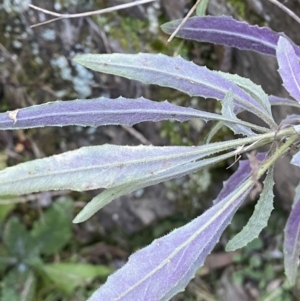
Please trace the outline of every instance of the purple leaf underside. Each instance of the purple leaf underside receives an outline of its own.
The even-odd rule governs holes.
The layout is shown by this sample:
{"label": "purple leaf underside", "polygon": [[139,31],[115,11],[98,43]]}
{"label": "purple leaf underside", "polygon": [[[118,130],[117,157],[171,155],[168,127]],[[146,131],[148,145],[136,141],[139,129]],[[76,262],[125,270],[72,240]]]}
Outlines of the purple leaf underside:
{"label": "purple leaf underside", "polygon": [[229,90],[233,92],[235,105],[251,112],[258,116],[268,123],[273,125],[274,121],[264,107],[259,104],[248,94],[236,85],[223,77],[217,72],[211,71],[205,67],[201,67],[180,57],[170,57],[160,54],[151,54],[141,53],[133,55],[131,54],[121,54],[116,53],[112,54],[85,54],[77,57],[73,60],[82,65],[95,71],[116,75],[140,81],[146,84],[155,84],[176,89],[185,93],[191,96],[200,96],[206,98],[213,98],[221,101]]}
{"label": "purple leaf underside", "polygon": [[294,49],[290,42],[286,39],[280,36],[278,43],[276,54],[277,54],[277,59],[279,67],[278,71],[283,81],[283,85],[290,94],[292,96],[300,103],[300,67],[299,62]]}
{"label": "purple leaf underside", "polygon": [[173,231],[169,234],[159,239],[155,240],[148,246],[132,255],[127,264],[114,274],[108,278],[107,282],[96,291],[88,301],[99,301],[103,300],[126,301],[166,301],[179,292],[184,290],[191,278],[193,278],[196,272],[202,265],[206,257],[214,247],[224,230],[230,222],[234,214],[244,199],[251,188],[243,189],[239,186],[232,193],[199,217],[184,226]]}
{"label": "purple leaf underside", "polygon": [[[245,22],[241,22],[227,16],[220,16],[218,17],[210,16],[204,17],[195,17],[188,19],[178,33],[177,36],[182,38],[208,42],[234,47],[244,50],[251,50],[266,54],[276,56],[277,43],[280,37],[285,35],[282,33],[277,33],[265,27],[252,26]],[[176,20],[162,25],[162,30],[169,34],[172,34],[182,20]],[[300,58],[300,49],[298,46],[291,42],[298,58]]]}
{"label": "purple leaf underside", "polygon": [[270,95],[269,98],[269,100],[272,106],[279,105],[279,106],[283,105],[287,106],[291,106],[299,108],[300,106],[300,104],[296,101],[291,99],[279,97],[278,96]]}
{"label": "purple leaf underside", "polygon": [[[156,102],[142,98],[136,99],[127,99],[121,97],[117,99],[99,98],[87,100],[59,101],[29,107],[0,114],[0,129],[4,130],[9,129],[18,129],[51,126],[66,126],[70,125],[89,126],[96,127],[106,125],[126,125],[131,126],[138,123],[147,121],[176,120],[182,122],[195,118],[200,118],[206,121],[211,120],[230,120],[225,118],[220,115],[190,108],[186,108],[174,105],[166,101],[162,102]],[[237,121],[232,120],[235,124]]]}
{"label": "purple leaf underside", "polygon": [[284,251],[284,260],[285,272],[288,279],[291,285],[295,284],[298,272],[299,261],[300,251],[300,195],[300,186],[299,183],[296,189],[296,193],[292,210],[286,224],[285,228],[284,247],[283,245]]}
{"label": "purple leaf underside", "polygon": [[289,115],[284,119],[282,120],[280,124],[280,128],[284,128],[294,124],[300,124],[300,115],[296,114],[291,114],[293,115]]}

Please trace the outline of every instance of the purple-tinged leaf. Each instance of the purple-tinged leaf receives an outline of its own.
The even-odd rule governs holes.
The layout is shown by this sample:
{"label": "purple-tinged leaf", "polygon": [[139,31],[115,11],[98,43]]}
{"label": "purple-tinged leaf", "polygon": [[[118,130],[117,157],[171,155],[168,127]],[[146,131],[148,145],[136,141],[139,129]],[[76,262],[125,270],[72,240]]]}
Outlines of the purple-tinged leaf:
{"label": "purple-tinged leaf", "polygon": [[142,177],[146,174],[151,175],[174,166],[194,161],[225,150],[232,149],[244,143],[249,143],[253,139],[249,138],[237,139],[230,141],[219,142],[201,146],[193,147],[172,146],[168,147],[142,146],[126,146],[108,145],[85,147],[58,155],[19,164],[0,171],[0,195],[10,194],[11,195],[17,195],[48,190],[61,190],[68,189],[79,191],[101,188],[107,188],[131,182]]}
{"label": "purple-tinged leaf", "polygon": [[229,158],[233,156],[234,152],[229,153],[208,159],[205,159],[195,162],[179,165],[156,173],[152,175],[145,175],[139,178],[134,181],[122,185],[118,185],[107,189],[92,199],[78,214],[73,221],[75,223],[79,223],[85,221],[102,208],[108,204],[113,200],[119,197],[130,193],[139,189],[153,185],[172,179],[179,177],[182,177],[188,174],[195,172]]}
{"label": "purple-tinged leaf", "polygon": [[184,226],[173,231],[169,234],[154,241],[148,246],[132,255],[127,264],[114,274],[108,278],[107,282],[96,291],[88,301],[100,301],[104,300],[125,301],[165,301],[184,289],[196,272],[202,265],[206,257],[214,247],[224,230],[230,222],[234,214],[250,190],[252,183],[245,185],[243,184],[239,186],[229,195],[202,215]]}
{"label": "purple-tinged leaf", "polygon": [[284,261],[285,273],[291,285],[294,285],[296,280],[299,263],[300,249],[300,183],[296,188],[296,192],[291,212],[286,224],[285,228],[284,247],[283,245],[284,251]]}
{"label": "purple-tinged leaf", "polygon": [[45,190],[61,190],[68,189],[79,191],[110,187],[123,184],[139,178],[145,175],[151,175],[161,170],[167,169],[174,166],[189,162],[210,154],[209,147],[166,147],[144,146],[119,146],[106,144],[101,146],[83,147],[77,150],[46,158],[23,163],[5,169],[0,172],[0,194],[23,194]]}
{"label": "purple-tinged leaf", "polygon": [[300,67],[299,62],[294,49],[290,42],[286,38],[280,37],[278,43],[277,49],[276,51],[279,68],[278,71],[283,81],[283,85],[290,94],[292,96],[300,103]]}
{"label": "purple-tinged leaf", "polygon": [[[216,199],[214,200],[214,204],[216,204],[222,200],[223,199],[241,183],[242,183],[251,176],[252,170],[249,160],[240,160],[238,169],[236,170],[228,180],[223,182],[223,187]],[[256,156],[257,160],[261,162],[266,158],[266,153],[258,153]]]}
{"label": "purple-tinged leaf", "polygon": [[262,106],[263,106],[266,112],[268,112],[269,116],[272,116],[271,105],[267,95],[260,85],[258,85],[253,82],[249,79],[240,76],[236,74],[233,74],[221,72],[219,74],[223,77],[229,80],[234,83],[241,88],[246,92]]}
{"label": "purple-tinged leaf", "polygon": [[[239,120],[234,112],[233,94],[231,90],[229,90],[222,102],[222,114],[224,117],[229,119],[238,121]],[[230,128],[234,133],[235,134],[241,134],[247,136],[255,136],[256,134],[248,127],[238,124],[229,124],[225,122],[226,126]]]}
{"label": "purple-tinged leaf", "polygon": [[263,229],[267,226],[272,210],[274,209],[273,204],[273,200],[274,196],[273,191],[273,187],[275,183],[273,178],[274,174],[274,164],[269,169],[266,177],[264,181],[264,187],[259,199],[255,207],[254,211],[252,215],[243,229],[230,240],[226,246],[226,251],[234,251],[245,246],[252,241],[257,238]]}
{"label": "purple-tinged leaf", "polygon": [[300,108],[300,104],[297,101],[286,98],[279,97],[272,95],[270,95],[269,98],[269,100],[272,106],[279,105],[279,106],[283,105],[288,106],[293,106],[299,108]]}
{"label": "purple-tinged leaf", "polygon": [[[277,43],[280,36],[284,34],[274,32],[268,28],[249,25],[245,22],[241,22],[227,16],[221,16],[217,17],[209,16],[205,17],[194,17],[187,20],[176,36],[186,39],[192,39],[192,40],[209,42],[238,48],[244,50],[251,50],[266,54],[276,56],[276,51]],[[175,20],[167,23],[161,26],[162,30],[169,34],[172,34],[182,20]],[[293,43],[293,47],[298,57],[300,57],[300,48]]]}
{"label": "purple-tinged leaf", "polygon": [[[114,100],[102,97],[96,99],[86,100],[58,101],[29,107],[10,112],[0,113],[0,130],[15,129],[20,129],[50,126],[66,126],[70,125],[89,126],[96,127],[106,125],[126,125],[131,126],[138,123],[146,121],[175,120],[182,122],[195,118],[200,118],[205,121],[212,120],[221,120],[229,122],[244,124],[246,123],[240,120],[234,120],[228,119],[220,115],[190,108],[186,108],[174,105],[166,101],[162,102],[156,102],[142,98],[134,99],[119,98]],[[16,112],[13,120],[11,116],[12,112]]]}
{"label": "purple-tinged leaf", "polygon": [[234,101],[237,106],[253,113],[258,116],[268,124],[274,125],[273,119],[261,104],[258,103],[245,92],[236,85],[223,77],[217,72],[212,71],[204,67],[198,66],[191,62],[185,60],[180,57],[170,57],[160,54],[148,54],[142,53],[133,55],[131,54],[121,54],[116,53],[112,54],[86,54],[76,57],[74,61],[84,66],[93,70],[106,73],[125,77],[131,79],[138,80],[146,84],[156,84],[162,86],[170,87],[186,93],[192,96],[200,96],[206,98],[213,98],[221,101],[225,96],[227,92],[231,89],[234,95]]}
{"label": "purple-tinged leaf", "polygon": [[293,157],[291,161],[291,165],[292,164],[296,166],[300,167],[300,151],[296,153]]}
{"label": "purple-tinged leaf", "polygon": [[300,115],[298,114],[291,114],[293,115],[289,115],[284,119],[282,120],[280,124],[280,128],[284,128],[290,126],[294,124],[300,124]]}

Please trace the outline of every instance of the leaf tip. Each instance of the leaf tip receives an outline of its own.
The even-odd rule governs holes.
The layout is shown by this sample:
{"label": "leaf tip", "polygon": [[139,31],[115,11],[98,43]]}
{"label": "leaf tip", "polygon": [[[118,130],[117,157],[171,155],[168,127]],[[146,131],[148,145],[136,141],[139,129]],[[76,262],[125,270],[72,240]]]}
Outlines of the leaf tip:
{"label": "leaf tip", "polygon": [[83,216],[82,215],[82,211],[80,211],[73,220],[72,222],[75,224],[81,223],[87,220],[88,219]]}
{"label": "leaf tip", "polygon": [[79,56],[75,56],[73,59],[74,62],[82,65],[84,64],[84,59],[85,55],[77,55]]}

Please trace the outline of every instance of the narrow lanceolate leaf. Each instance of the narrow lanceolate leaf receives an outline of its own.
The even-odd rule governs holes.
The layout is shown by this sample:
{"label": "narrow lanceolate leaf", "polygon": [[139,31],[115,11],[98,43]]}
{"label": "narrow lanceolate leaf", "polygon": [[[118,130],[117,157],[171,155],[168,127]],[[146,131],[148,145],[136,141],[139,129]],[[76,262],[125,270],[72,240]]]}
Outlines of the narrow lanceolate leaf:
{"label": "narrow lanceolate leaf", "polygon": [[223,126],[225,126],[224,122],[220,121],[218,122],[211,128],[209,132],[205,137],[203,141],[204,144],[209,144],[212,139]]}
{"label": "narrow lanceolate leaf", "polygon": [[[222,115],[226,118],[238,121],[239,120],[236,116],[234,112],[233,94],[231,90],[229,90],[222,102]],[[225,123],[234,133],[235,134],[241,134],[247,136],[252,136],[256,135],[252,130],[245,126],[237,124],[229,124]]]}
{"label": "narrow lanceolate leaf", "polygon": [[134,99],[119,98],[114,100],[103,97],[89,100],[59,101],[29,107],[5,113],[0,113],[0,130],[11,129],[18,129],[51,126],[66,126],[70,125],[89,126],[96,127],[106,125],[126,125],[131,126],[138,123],[146,121],[152,121],[154,122],[168,119],[183,122],[193,118],[200,118],[206,121],[223,119],[225,118],[217,114],[207,112],[173,105],[166,101],[162,102],[156,102],[142,98]]}
{"label": "narrow lanceolate leaf", "polygon": [[300,213],[300,187],[299,183],[296,189],[296,193],[293,205],[292,210],[288,219],[285,227],[284,248],[284,259],[285,273],[291,285],[295,284],[298,271],[300,251],[300,217],[299,219]]}
{"label": "narrow lanceolate leaf", "polygon": [[70,189],[78,191],[88,190],[100,188],[108,188],[118,184],[123,184],[146,175],[150,175],[173,166],[196,160],[203,156],[207,155],[207,146],[204,147],[205,151],[201,152],[201,147],[180,147],[128,146],[103,145],[99,146],[87,147],[46,158],[23,163],[6,169],[0,172],[0,194],[22,194],[47,190],[55,190]]}
{"label": "narrow lanceolate leaf", "polygon": [[195,147],[166,147],[144,146],[126,146],[108,145],[85,147],[58,155],[19,164],[0,171],[0,195],[10,194],[11,195],[17,195],[48,190],[60,190],[69,189],[77,191],[81,191],[102,188],[107,188],[123,184],[128,183],[145,175],[151,175],[174,166],[194,161],[212,154],[234,148],[245,142],[242,141],[249,141],[250,138],[232,140]]}
{"label": "narrow lanceolate leaf", "polygon": [[300,151],[296,153],[293,157],[291,161],[291,165],[292,164],[296,166],[300,167]]}
{"label": "narrow lanceolate leaf", "polygon": [[234,101],[236,105],[255,114],[268,123],[273,124],[274,122],[267,111],[245,92],[233,83],[223,77],[217,72],[211,71],[204,67],[198,66],[191,62],[185,60],[180,57],[170,57],[160,54],[150,54],[142,53],[133,55],[131,54],[121,54],[116,53],[112,54],[85,54],[74,58],[75,62],[93,70],[106,73],[125,77],[131,79],[138,80],[146,84],[156,84],[161,86],[170,87],[186,93],[192,96],[200,96],[206,98],[213,98],[221,101],[225,96],[227,92],[231,89],[234,95]]}
{"label": "narrow lanceolate leaf", "polygon": [[[239,162],[239,166],[238,168],[234,173],[227,181],[223,182],[223,187],[216,199],[214,200],[214,204],[218,203],[219,202],[224,198],[232,191],[236,188],[238,184],[243,182],[251,176],[252,170],[249,160],[240,160]],[[263,161],[266,157],[266,153],[258,153],[256,156],[258,162],[263,162]]]}
{"label": "narrow lanceolate leaf", "polygon": [[271,105],[268,96],[264,91],[261,86],[256,84],[250,80],[246,78],[240,76],[236,74],[233,74],[221,72],[219,74],[225,78],[233,82],[241,88],[246,92],[254,99],[264,107],[266,112],[268,112],[269,116],[272,116]]}
{"label": "narrow lanceolate leaf", "polygon": [[206,14],[207,7],[209,2],[209,0],[203,0],[201,1],[200,2],[198,6],[197,5],[196,14],[198,16],[205,16]]}
{"label": "narrow lanceolate leaf", "polygon": [[270,94],[269,99],[271,106],[279,105],[279,106],[283,105],[287,106],[291,106],[295,107],[300,108],[300,104],[297,101],[286,98],[278,97]]}
{"label": "narrow lanceolate leaf", "polygon": [[278,43],[277,49],[276,51],[279,68],[278,71],[283,81],[283,85],[290,94],[292,96],[300,103],[300,67],[298,59],[294,49],[290,42],[286,38],[280,37]]}
{"label": "narrow lanceolate leaf", "polygon": [[282,120],[280,124],[280,128],[282,128],[295,124],[300,124],[300,115],[298,114],[291,114],[293,115],[289,115],[284,119]]}
{"label": "narrow lanceolate leaf", "polygon": [[274,182],[273,178],[274,170],[274,166],[271,166],[264,182],[264,187],[259,199],[255,207],[253,214],[241,232],[240,232],[229,241],[226,247],[226,251],[233,251],[237,249],[241,248],[245,246],[253,240],[258,237],[262,230],[266,227],[272,211],[274,207],[273,206],[273,200],[274,196],[273,191]]}
{"label": "narrow lanceolate leaf", "polygon": [[[211,16],[207,16],[205,17],[195,17],[188,19],[178,33],[177,36],[182,38],[208,42],[234,47],[244,50],[251,50],[266,54],[275,56],[278,39],[282,34],[274,32],[268,28],[249,25],[248,23],[235,20],[233,18],[226,16],[215,17]],[[178,20],[176,21],[172,21],[162,25],[161,29],[170,35],[177,27],[182,20]],[[293,47],[298,57],[300,57],[300,48],[293,43]]]}
{"label": "narrow lanceolate leaf", "polygon": [[223,155],[190,163],[179,165],[156,173],[152,175],[145,175],[128,183],[121,185],[117,185],[106,190],[95,197],[80,211],[73,221],[75,223],[79,223],[85,221],[105,206],[115,199],[119,197],[130,193],[139,189],[143,188],[163,182],[175,178],[184,176],[191,173],[195,172],[229,158],[233,156],[233,152]]}
{"label": "narrow lanceolate leaf", "polygon": [[88,301],[112,300],[117,301],[145,301],[167,301],[178,292],[183,291],[190,280],[202,265],[206,257],[211,251],[219,239],[222,233],[231,220],[235,212],[242,202],[249,191],[249,185],[243,185],[238,187],[233,192],[219,203],[186,225],[155,241],[147,247],[137,252],[130,257],[128,263],[113,275],[109,277],[107,282],[96,291]]}

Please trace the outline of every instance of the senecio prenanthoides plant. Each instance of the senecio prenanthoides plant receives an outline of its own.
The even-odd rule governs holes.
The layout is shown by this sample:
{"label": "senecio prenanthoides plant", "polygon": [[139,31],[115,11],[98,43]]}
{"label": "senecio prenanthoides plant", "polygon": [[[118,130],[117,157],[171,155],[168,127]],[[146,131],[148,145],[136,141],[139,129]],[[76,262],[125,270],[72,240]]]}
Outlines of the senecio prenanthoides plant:
{"label": "senecio prenanthoides plant", "polygon": [[[300,115],[288,115],[279,125],[274,121],[271,111],[273,105],[285,105],[300,108],[300,47],[296,45],[283,34],[276,33],[267,28],[261,28],[223,16],[219,17],[206,16],[190,18],[177,35],[183,38],[216,43],[276,56],[284,86],[294,100],[268,95],[260,87],[249,80],[235,75],[210,70],[178,57],[170,57],[159,54],[85,54],[75,58],[76,62],[94,70],[138,80],[146,84],[155,84],[176,89],[189,95],[220,100],[222,105],[221,115],[174,105],[167,102],[155,102],[144,98],[130,99],[120,98],[112,100],[103,97],[89,100],[57,101],[0,114],[0,129],[15,129],[54,126],[78,125],[82,126],[131,125],[145,121],[174,120],[182,122],[195,118],[206,120],[215,120],[245,138],[190,147],[178,146],[159,147],[153,146],[130,146],[104,145],[87,147],[46,158],[20,164],[0,171],[0,195],[17,195],[48,190],[70,189],[80,191],[102,188],[106,189],[87,204],[74,220],[75,224],[85,221],[101,208],[116,198],[141,188],[195,172],[231,157],[247,152],[248,160],[240,161],[238,170],[231,176],[209,210],[189,223],[154,241],[148,246],[132,255],[126,265],[108,278],[107,282],[96,291],[89,300],[94,301],[126,300],[131,301],[145,300],[150,301],[167,300],[184,289],[216,244],[235,213],[249,193],[261,193],[248,224],[227,244],[227,251],[241,248],[258,236],[266,224],[273,208],[273,171],[276,160],[299,145],[300,125]],[[300,252],[300,184],[296,189],[293,206],[285,228],[284,248],[284,264],[287,277],[291,284],[295,284]],[[243,111],[248,111],[259,117],[266,126],[261,126],[241,120],[236,115]],[[174,31],[180,21],[174,21],[161,26],[167,34]],[[300,167],[300,151],[296,151],[290,163]],[[252,150],[269,144],[268,152],[255,155]],[[259,180],[266,173],[262,188]]]}

